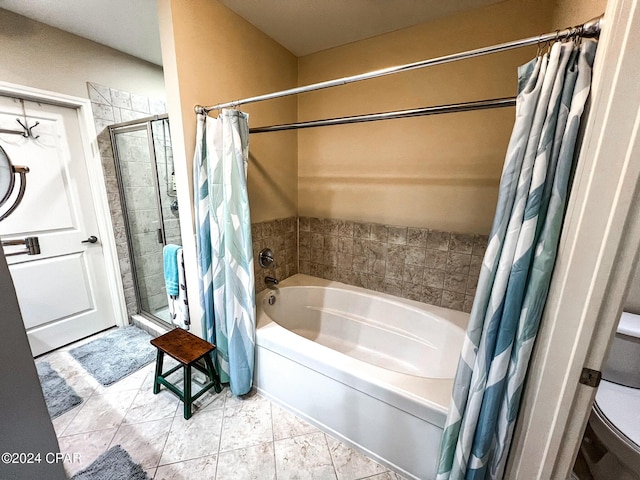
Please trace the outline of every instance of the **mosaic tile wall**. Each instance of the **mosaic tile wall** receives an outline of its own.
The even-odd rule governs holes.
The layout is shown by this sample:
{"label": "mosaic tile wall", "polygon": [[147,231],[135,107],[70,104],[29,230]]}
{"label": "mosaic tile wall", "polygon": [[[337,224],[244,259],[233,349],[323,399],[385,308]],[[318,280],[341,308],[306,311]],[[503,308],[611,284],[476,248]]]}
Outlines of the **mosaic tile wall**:
{"label": "mosaic tile wall", "polygon": [[487,236],[437,231],[421,228],[354,222],[345,220],[299,217],[299,272],[456,310],[470,312],[482,261],[488,240]]}
{"label": "mosaic tile wall", "polygon": [[104,171],[108,199],[114,231],[128,315],[136,314],[137,306],[126,235],[125,224],[118,189],[114,159],[109,132],[107,127],[113,124],[146,117],[153,115],[166,113],[166,106],[164,101],[145,97],[93,83],[87,81],[87,86],[97,133],[97,141]]}
{"label": "mosaic tile wall", "polygon": [[[265,289],[264,277],[271,276],[281,280],[298,273],[297,217],[291,217],[252,224],[252,235],[254,262],[255,284],[256,293]],[[263,248],[270,248],[273,252],[276,263],[276,269],[267,269],[259,267],[258,254]]]}

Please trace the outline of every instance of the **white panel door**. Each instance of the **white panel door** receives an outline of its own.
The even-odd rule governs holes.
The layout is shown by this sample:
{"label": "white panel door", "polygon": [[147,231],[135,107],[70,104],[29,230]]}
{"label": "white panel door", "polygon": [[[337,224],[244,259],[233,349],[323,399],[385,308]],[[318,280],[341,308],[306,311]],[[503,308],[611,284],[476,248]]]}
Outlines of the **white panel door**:
{"label": "white panel door", "polygon": [[[0,236],[4,241],[38,236],[41,252],[37,255],[20,254],[7,257],[33,355],[38,355],[110,327],[116,324],[108,286],[102,246],[99,237],[96,214],[86,166],[77,111],[70,108],[24,101],[24,110],[29,127],[40,122],[32,131],[38,138],[24,138],[18,135],[0,134],[0,144],[6,151],[13,164],[28,167],[26,192],[20,206],[8,217],[0,223]],[[21,101],[0,96],[0,129],[19,129],[17,118],[25,122]],[[5,254],[22,251],[25,247],[15,246],[4,246]],[[99,238],[95,243],[84,243],[91,235]],[[5,212],[7,204],[0,209]]]}

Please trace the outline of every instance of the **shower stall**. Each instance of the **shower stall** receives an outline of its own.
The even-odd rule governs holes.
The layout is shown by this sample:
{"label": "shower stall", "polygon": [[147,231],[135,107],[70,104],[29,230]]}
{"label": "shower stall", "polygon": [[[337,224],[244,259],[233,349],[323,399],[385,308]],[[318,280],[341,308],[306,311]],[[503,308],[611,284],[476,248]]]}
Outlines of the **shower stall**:
{"label": "shower stall", "polygon": [[163,267],[163,247],[168,244],[181,244],[172,151],[168,115],[159,115],[109,126],[125,224],[138,313],[154,321],[166,324],[170,322]]}

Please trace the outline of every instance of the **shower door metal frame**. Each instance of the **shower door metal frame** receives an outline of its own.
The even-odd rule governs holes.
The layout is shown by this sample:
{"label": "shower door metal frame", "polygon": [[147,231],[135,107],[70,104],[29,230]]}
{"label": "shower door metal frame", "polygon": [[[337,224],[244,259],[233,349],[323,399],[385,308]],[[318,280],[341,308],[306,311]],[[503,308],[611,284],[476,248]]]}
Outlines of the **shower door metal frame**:
{"label": "shower door metal frame", "polygon": [[157,209],[160,220],[159,239],[161,234],[162,246],[166,245],[166,238],[157,166],[157,158],[155,152],[154,135],[151,125],[153,121],[168,120],[168,114],[157,115],[111,125],[108,127],[113,150],[116,175],[119,196],[121,203],[127,237],[127,247],[132,271],[134,278],[134,290],[137,304],[136,313],[163,326],[170,326],[171,324],[142,308],[141,294],[138,279],[138,272],[134,256],[132,241],[132,234],[129,219],[120,162],[120,157],[115,136],[119,133],[126,133],[146,130],[152,171],[154,180],[153,184],[155,192]]}

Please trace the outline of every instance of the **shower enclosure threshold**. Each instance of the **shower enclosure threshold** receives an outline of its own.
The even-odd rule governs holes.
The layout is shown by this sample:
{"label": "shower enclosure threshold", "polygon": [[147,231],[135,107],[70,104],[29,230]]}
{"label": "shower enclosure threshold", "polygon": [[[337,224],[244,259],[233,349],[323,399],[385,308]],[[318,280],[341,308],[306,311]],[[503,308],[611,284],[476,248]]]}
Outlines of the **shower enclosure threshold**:
{"label": "shower enclosure threshold", "polygon": [[145,331],[154,337],[154,338],[168,332],[171,328],[169,325],[163,325],[159,323],[140,314],[136,314],[131,317],[133,325]]}

